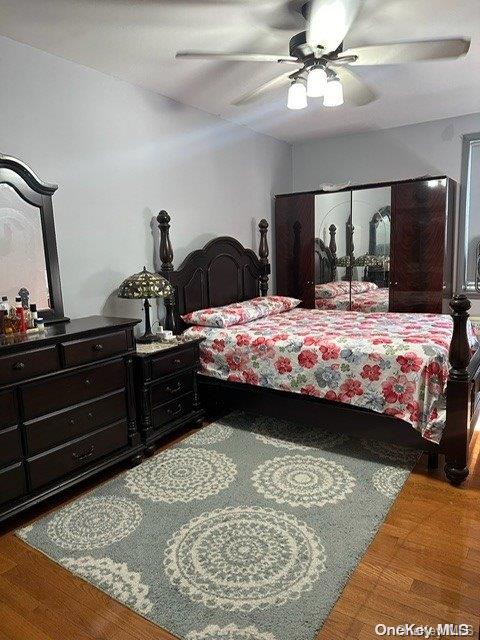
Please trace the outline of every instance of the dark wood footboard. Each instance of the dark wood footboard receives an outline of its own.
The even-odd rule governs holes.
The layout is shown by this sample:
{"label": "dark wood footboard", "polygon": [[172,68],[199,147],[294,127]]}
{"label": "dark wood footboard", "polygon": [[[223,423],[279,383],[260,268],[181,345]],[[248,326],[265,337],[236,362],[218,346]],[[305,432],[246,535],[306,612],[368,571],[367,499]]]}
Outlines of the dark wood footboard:
{"label": "dark wood footboard", "polygon": [[450,303],[454,325],[452,339],[449,352],[450,371],[447,386],[447,404],[446,423],[440,447],[441,451],[445,453],[445,473],[450,482],[455,485],[461,484],[468,475],[468,462],[470,442],[477,416],[477,392],[480,376],[480,350],[471,358],[467,329],[467,325],[471,303],[465,295],[459,295],[453,297]]}

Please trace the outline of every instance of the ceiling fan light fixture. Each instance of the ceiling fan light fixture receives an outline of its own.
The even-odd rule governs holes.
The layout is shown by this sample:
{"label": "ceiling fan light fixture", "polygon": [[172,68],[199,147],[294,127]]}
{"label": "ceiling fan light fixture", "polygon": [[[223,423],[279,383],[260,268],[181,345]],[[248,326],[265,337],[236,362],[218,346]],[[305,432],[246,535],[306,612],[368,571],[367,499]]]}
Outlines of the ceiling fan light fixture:
{"label": "ceiling fan light fixture", "polygon": [[305,83],[302,79],[298,78],[290,85],[288,92],[287,103],[287,108],[293,110],[298,110],[306,108],[308,106],[307,95],[307,89]]}
{"label": "ceiling fan light fixture", "polygon": [[336,77],[329,78],[327,84],[324,97],[323,105],[327,107],[336,107],[341,105],[344,103],[343,88],[339,78],[335,76]]}
{"label": "ceiling fan light fixture", "polygon": [[326,90],[327,84],[327,75],[325,69],[321,66],[314,66],[309,72],[307,78],[307,97],[320,97],[324,95]]}

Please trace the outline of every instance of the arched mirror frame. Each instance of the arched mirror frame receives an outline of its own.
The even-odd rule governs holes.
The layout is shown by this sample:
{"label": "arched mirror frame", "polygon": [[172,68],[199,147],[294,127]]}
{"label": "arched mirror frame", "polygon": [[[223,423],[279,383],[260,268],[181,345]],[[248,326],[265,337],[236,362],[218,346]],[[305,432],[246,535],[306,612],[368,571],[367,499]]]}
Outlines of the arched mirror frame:
{"label": "arched mirror frame", "polygon": [[41,181],[37,175],[23,162],[15,158],[0,154],[0,184],[9,184],[20,197],[28,203],[38,208],[41,221],[51,308],[39,310],[39,315],[44,318],[46,323],[50,323],[66,321],[64,314],[55,229],[53,212],[52,197],[58,186]]}

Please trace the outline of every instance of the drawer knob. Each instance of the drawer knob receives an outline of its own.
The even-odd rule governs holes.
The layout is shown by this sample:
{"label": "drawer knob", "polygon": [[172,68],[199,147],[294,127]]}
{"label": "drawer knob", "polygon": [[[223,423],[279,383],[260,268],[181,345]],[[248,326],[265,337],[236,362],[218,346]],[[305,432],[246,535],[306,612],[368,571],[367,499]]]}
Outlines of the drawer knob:
{"label": "drawer knob", "polygon": [[100,344],[96,344],[93,346],[93,350],[97,352],[101,352],[103,349],[103,345],[99,343]]}
{"label": "drawer knob", "polygon": [[12,366],[13,369],[16,370],[22,370],[25,368],[25,364],[22,362],[15,362]]}
{"label": "drawer knob", "polygon": [[93,419],[93,413],[89,412],[87,415],[87,416],[89,419]]}
{"label": "drawer knob", "polygon": [[172,408],[167,409],[166,413],[171,416],[175,416],[181,413],[182,409],[182,405],[180,404],[179,403],[175,409],[170,409]]}
{"label": "drawer knob", "polygon": [[74,426],[75,424],[75,420],[72,418],[68,420],[69,424],[69,425]]}
{"label": "drawer knob", "polygon": [[181,365],[181,359],[177,358],[176,358],[173,360],[173,364],[177,366]]}
{"label": "drawer knob", "polygon": [[84,382],[85,386],[87,386],[87,387],[91,385],[91,383],[90,379],[86,378]]}
{"label": "drawer knob", "polygon": [[76,452],[72,453],[72,458],[77,461],[81,461],[84,460],[88,458],[93,454],[94,450],[94,445],[91,445],[87,450],[79,452]]}
{"label": "drawer knob", "polygon": [[177,392],[181,390],[182,386],[180,382],[178,381],[174,387],[167,386],[166,389],[167,392],[171,394],[177,393]]}

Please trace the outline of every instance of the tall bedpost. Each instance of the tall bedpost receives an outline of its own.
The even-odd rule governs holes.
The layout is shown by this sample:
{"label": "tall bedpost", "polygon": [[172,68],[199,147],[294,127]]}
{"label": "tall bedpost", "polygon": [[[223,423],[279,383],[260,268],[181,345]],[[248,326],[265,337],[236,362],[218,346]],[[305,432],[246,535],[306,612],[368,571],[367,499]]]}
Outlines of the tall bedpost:
{"label": "tall bedpost", "polygon": [[[169,280],[174,269],[173,262],[173,251],[169,234],[171,217],[164,209],[158,213],[157,220],[160,231],[160,244],[159,253],[161,264],[160,272],[162,276]],[[174,307],[175,301],[174,294],[173,296],[164,298],[165,314],[164,324],[166,329],[176,332],[176,327]]]}
{"label": "tall bedpost", "polygon": [[459,485],[467,477],[469,472],[467,467],[469,442],[470,410],[470,377],[468,369],[470,358],[470,348],[467,329],[468,311],[471,306],[470,300],[463,294],[454,296],[450,302],[453,321],[453,333],[449,351],[450,370],[447,385],[447,414],[444,437],[445,441],[445,473],[450,482],[454,485]]}
{"label": "tall bedpost", "polygon": [[337,248],[336,241],[336,237],[337,227],[333,224],[332,223],[329,227],[330,240],[329,244],[329,248],[334,258],[336,258]]}
{"label": "tall bedpost", "polygon": [[260,292],[262,296],[266,296],[268,293],[268,286],[270,270],[270,266],[268,258],[269,256],[269,250],[267,237],[268,227],[269,226],[267,220],[263,219],[258,224],[260,233],[259,256],[262,269],[260,277]]}
{"label": "tall bedpost", "polygon": [[331,254],[333,262],[332,267],[332,280],[336,281],[338,276],[337,265],[337,252],[336,235],[337,229],[336,225],[332,224],[329,227],[329,232],[330,236],[329,247]]}

